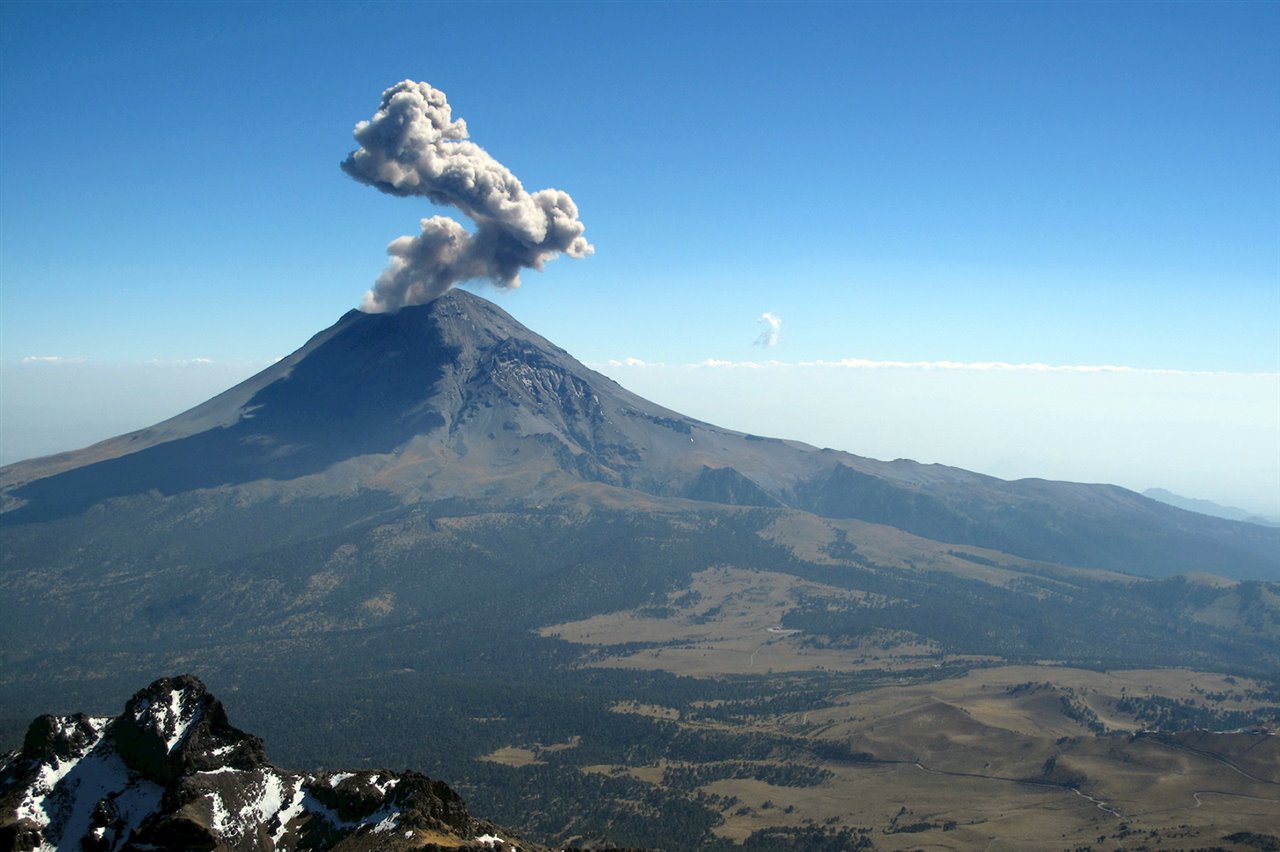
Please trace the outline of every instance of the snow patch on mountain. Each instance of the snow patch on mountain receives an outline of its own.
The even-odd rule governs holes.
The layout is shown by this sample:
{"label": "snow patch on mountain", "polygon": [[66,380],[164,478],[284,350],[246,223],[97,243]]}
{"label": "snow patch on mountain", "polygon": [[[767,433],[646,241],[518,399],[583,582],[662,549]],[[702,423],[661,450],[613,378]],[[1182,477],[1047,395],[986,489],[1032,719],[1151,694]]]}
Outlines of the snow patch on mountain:
{"label": "snow patch on mountain", "polygon": [[220,703],[192,676],[159,680],[130,699],[120,717],[44,716],[33,721],[21,750],[0,756],[0,840],[27,850],[102,850],[192,848],[228,848],[271,851],[330,847],[352,836],[378,836],[372,848],[392,850],[413,848],[418,831],[454,838],[459,846],[491,846],[498,837],[490,824],[470,818],[461,799],[447,786],[419,774],[371,771],[306,774],[281,771],[267,764],[260,740],[230,726]]}
{"label": "snow patch on mountain", "polygon": [[[21,787],[21,799],[14,811],[15,822],[27,824],[41,833],[35,848],[41,850],[80,849],[80,838],[91,836],[101,842],[108,842],[108,835],[125,836],[139,825],[157,807],[164,792],[161,786],[138,776],[125,764],[108,735],[110,718],[53,717],[48,728],[53,743],[71,743],[87,728],[91,735],[78,752],[63,756],[55,755],[30,767],[27,783]],[[7,782],[14,755],[0,765]],[[112,826],[93,823],[101,822],[109,814]],[[116,844],[104,847],[115,850]]]}
{"label": "snow patch on mountain", "polygon": [[290,825],[305,812],[305,806],[306,794],[303,786],[300,782],[293,790],[290,800],[277,814],[279,823],[278,827],[272,836],[272,842],[279,848]]}
{"label": "snow patch on mountain", "polygon": [[184,692],[177,688],[170,690],[166,701],[147,699],[138,702],[132,713],[134,720],[143,728],[149,728],[157,732],[162,738],[165,744],[167,753],[171,753],[184,740],[192,726],[201,718],[201,708],[193,701],[187,701],[184,705]]}

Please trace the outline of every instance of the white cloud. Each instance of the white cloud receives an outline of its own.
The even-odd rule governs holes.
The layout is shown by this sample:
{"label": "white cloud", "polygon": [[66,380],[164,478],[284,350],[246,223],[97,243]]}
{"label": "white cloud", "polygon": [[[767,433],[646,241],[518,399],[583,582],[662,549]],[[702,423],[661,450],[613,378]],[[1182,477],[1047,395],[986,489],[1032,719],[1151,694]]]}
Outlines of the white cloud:
{"label": "white cloud", "polygon": [[215,363],[213,359],[205,357],[194,357],[196,358],[178,359],[160,359],[158,358],[148,359],[142,362],[145,366],[164,367],[181,367],[211,365]]}
{"label": "white cloud", "polygon": [[21,364],[76,364],[83,363],[87,360],[82,357],[71,357],[52,355],[40,356],[32,355],[21,358]]}
{"label": "white cloud", "polygon": [[82,365],[104,369],[127,369],[132,365],[147,367],[181,367],[222,366],[234,369],[249,367],[259,368],[263,366],[254,360],[228,360],[220,361],[206,357],[176,358],[152,358],[135,361],[108,361],[97,359],[91,362],[88,358],[79,356],[39,355],[28,355],[20,359],[21,365]]}
{"label": "white cloud", "polygon": [[781,322],[781,318],[769,312],[765,312],[758,318],[757,323],[767,323],[768,327],[763,331],[755,341],[755,345],[761,346],[767,348],[775,347],[778,343],[780,335]]}
{"label": "white cloud", "polygon": [[931,361],[907,361],[852,358],[790,362],[772,360],[765,362],[728,360],[710,358],[687,366],[726,369],[758,369],[765,367],[792,369],[818,368],[823,369],[868,370],[894,369],[899,370],[1037,373],[1078,373],[1082,374],[1115,373],[1151,375],[1182,375],[1191,376],[1214,375],[1280,375],[1271,373],[1241,374],[1222,372],[1138,367],[1119,365],[1053,365],[1036,362],[1028,363],[994,362],[966,362],[945,360]]}
{"label": "white cloud", "polygon": [[769,368],[789,368],[795,365],[776,360],[758,361],[736,361],[710,358],[694,364],[685,365],[686,369],[704,368],[742,370],[759,370]]}
{"label": "white cloud", "polygon": [[1046,374],[1120,374],[1158,376],[1237,376],[1280,377],[1280,373],[1260,372],[1255,373],[1139,367],[1108,364],[1047,364],[1039,362],[1018,363],[993,361],[968,362],[947,360],[926,361],[882,360],[858,358],[822,359],[798,361],[766,360],[742,360],[707,358],[702,361],[677,365],[648,361],[633,357],[610,359],[602,364],[596,362],[594,366],[664,369],[671,368],[688,370],[703,369],[746,370],[778,369],[785,370],[834,370],[851,371],[898,370],[905,371]]}

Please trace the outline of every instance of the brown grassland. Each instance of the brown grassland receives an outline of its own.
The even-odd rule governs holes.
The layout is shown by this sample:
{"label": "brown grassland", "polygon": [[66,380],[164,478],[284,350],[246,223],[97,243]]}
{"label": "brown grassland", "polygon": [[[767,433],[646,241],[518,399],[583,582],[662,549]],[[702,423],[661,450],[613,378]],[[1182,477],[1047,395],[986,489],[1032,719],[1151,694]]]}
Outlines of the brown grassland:
{"label": "brown grassland", "polygon": [[[777,826],[854,826],[882,849],[1233,848],[1222,839],[1227,832],[1275,833],[1280,825],[1280,738],[1265,732],[1148,733],[1131,707],[1152,696],[1210,710],[1260,708],[1261,686],[1246,679],[1184,669],[1093,671],[1054,665],[1003,665],[999,660],[952,657],[908,634],[882,631],[854,646],[824,646],[778,628],[783,616],[803,595],[874,607],[876,596],[828,587],[789,575],[721,566],[695,574],[692,586],[671,594],[665,606],[617,612],[545,628],[540,632],[585,646],[584,665],[658,670],[698,677],[815,671],[884,673],[883,686],[825,701],[809,710],[755,718],[748,727],[762,733],[839,746],[841,758],[812,756],[810,765],[826,779],[808,786],[784,786],[749,777],[718,777],[696,788],[724,817],[716,833],[740,841],[756,830]],[[591,767],[588,772],[625,775],[658,786],[678,764]],[[635,703],[615,705],[614,712],[636,713],[688,726],[715,727],[717,722],[683,720],[675,708]],[[968,663],[963,675],[921,680],[900,675]],[[1001,583],[1000,569],[966,563],[964,570],[983,571],[987,582]]]}

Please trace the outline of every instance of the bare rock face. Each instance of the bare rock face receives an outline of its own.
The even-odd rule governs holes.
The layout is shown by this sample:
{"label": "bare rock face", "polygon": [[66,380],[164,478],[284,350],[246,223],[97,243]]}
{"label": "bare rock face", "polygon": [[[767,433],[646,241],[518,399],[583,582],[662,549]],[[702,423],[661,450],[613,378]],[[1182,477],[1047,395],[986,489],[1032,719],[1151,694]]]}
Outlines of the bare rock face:
{"label": "bare rock face", "polygon": [[162,785],[196,772],[214,772],[224,769],[249,770],[265,766],[267,762],[261,739],[230,726],[222,703],[207,691],[203,683],[190,674],[171,678],[162,678],[136,694],[127,702],[124,713],[116,719],[113,730],[116,748],[128,766],[145,778]]}
{"label": "bare rock face", "polygon": [[32,722],[21,750],[0,759],[0,849],[105,852],[138,849],[224,850],[417,849],[438,847],[484,849],[538,848],[508,840],[511,834],[470,816],[461,798],[445,784],[414,772],[371,771],[324,773],[292,773],[274,768],[267,760],[261,739],[231,726],[221,702],[193,675],[159,679],[133,696],[118,717],[40,716]]}
{"label": "bare rock face", "polygon": [[98,733],[90,717],[83,714],[61,717],[46,714],[33,720],[24,739],[23,754],[48,761],[74,760],[83,755],[97,739]]}

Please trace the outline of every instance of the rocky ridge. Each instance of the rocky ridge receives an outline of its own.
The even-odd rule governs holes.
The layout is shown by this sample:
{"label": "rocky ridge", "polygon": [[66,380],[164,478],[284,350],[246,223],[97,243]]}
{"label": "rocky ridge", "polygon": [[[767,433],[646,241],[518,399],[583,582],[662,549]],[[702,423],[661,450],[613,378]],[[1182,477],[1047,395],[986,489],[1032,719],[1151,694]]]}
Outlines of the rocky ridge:
{"label": "rocky ridge", "polygon": [[469,815],[462,799],[446,785],[415,772],[362,771],[301,773],[278,769],[268,762],[261,739],[229,725],[222,703],[193,675],[159,679],[133,696],[118,717],[44,715],[32,721],[21,750],[0,757],[0,848],[20,850],[84,850],[88,852],[163,849],[216,850],[366,850],[435,849],[532,850],[540,847],[513,841],[511,833]]}

